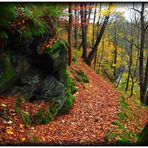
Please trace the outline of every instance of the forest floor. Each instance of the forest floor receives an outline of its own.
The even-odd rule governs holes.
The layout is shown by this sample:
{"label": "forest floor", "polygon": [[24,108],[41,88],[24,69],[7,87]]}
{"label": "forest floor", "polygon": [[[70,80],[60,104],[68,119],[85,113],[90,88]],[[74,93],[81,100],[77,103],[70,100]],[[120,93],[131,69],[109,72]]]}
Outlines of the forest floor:
{"label": "forest floor", "polygon": [[[56,117],[51,123],[44,125],[38,125],[31,127],[27,127],[18,120],[20,119],[15,119],[16,122],[5,122],[1,121],[0,126],[0,144],[21,144],[25,143],[34,144],[62,145],[90,145],[107,144],[104,138],[105,134],[111,129],[116,127],[111,123],[117,120],[117,113],[121,111],[121,107],[118,100],[121,95],[114,87],[111,83],[100,76],[80,59],[79,58],[77,64],[72,63],[71,68],[68,68],[70,75],[74,81],[78,90],[78,91],[74,94],[76,98],[74,103],[69,113],[61,116]],[[135,124],[131,125],[131,122],[125,126],[130,130],[132,129],[133,131],[138,132],[139,128],[143,128],[148,121],[147,115],[148,111],[146,108],[139,108],[138,112],[136,107],[133,111],[136,117],[140,121],[140,125]],[[76,71],[82,70],[87,76],[89,80],[89,83],[81,83],[76,81],[75,76],[72,70],[78,70]],[[12,108],[14,101],[14,97],[8,101],[2,97],[0,100],[0,104],[4,107]]]}

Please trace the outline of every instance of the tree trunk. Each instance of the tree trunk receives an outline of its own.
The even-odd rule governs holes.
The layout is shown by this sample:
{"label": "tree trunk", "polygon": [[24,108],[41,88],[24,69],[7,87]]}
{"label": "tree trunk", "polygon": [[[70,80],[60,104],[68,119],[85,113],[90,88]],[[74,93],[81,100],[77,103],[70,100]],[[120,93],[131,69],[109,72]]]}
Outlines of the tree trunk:
{"label": "tree trunk", "polygon": [[83,48],[82,57],[84,60],[85,62],[87,58],[87,39],[86,24],[86,8],[85,10],[86,6],[86,3],[85,6],[82,2],[81,5],[81,11],[80,9],[81,15],[81,21],[82,35],[82,46]]}
{"label": "tree trunk", "polygon": [[[85,22],[89,23],[90,18],[92,10],[90,7],[88,14],[88,15],[87,21]],[[87,13],[85,11],[86,15],[87,15]],[[90,4],[89,4],[90,6],[92,5]],[[87,26],[88,28],[88,25]]]}
{"label": "tree trunk", "polygon": [[95,32],[95,27],[96,15],[96,6],[95,8],[93,21],[93,29],[92,34],[93,32],[92,37],[92,48],[94,46],[94,42]]}
{"label": "tree trunk", "polygon": [[143,66],[144,68],[143,63],[143,58],[144,60],[143,54],[144,44],[145,38],[144,23],[144,3],[142,3],[141,14],[141,19],[140,17],[141,21],[141,37],[140,46],[140,50],[139,65],[139,73],[140,87],[140,94],[141,102],[145,103],[144,102],[144,70]]}
{"label": "tree trunk", "polygon": [[134,83],[134,78],[132,78],[132,83],[131,88],[131,92],[129,97],[132,97],[133,95],[134,86],[135,82]]}
{"label": "tree trunk", "polygon": [[148,90],[147,92],[148,86],[148,56],[147,59],[145,70],[145,74],[144,85],[144,104],[148,105]]}
{"label": "tree trunk", "polygon": [[[78,44],[78,40],[77,38],[78,34],[77,36],[78,32],[78,26],[77,25],[78,21],[78,17],[77,10],[75,10],[75,23],[74,34],[75,42],[74,46],[77,50]],[[75,7],[77,7],[77,4],[75,4]]]}
{"label": "tree trunk", "polygon": [[131,43],[131,49],[130,47],[131,52],[130,50],[131,53],[129,55],[130,61],[129,62],[128,75],[126,86],[125,91],[129,90],[128,89],[130,77],[132,64],[133,63],[132,58],[132,53],[133,47],[133,43]]}
{"label": "tree trunk", "polygon": [[116,81],[116,71],[117,57],[117,46],[118,42],[117,35],[117,29],[115,25],[116,25],[115,23],[114,28],[114,44],[115,48],[114,53],[114,66],[115,64],[114,69],[114,81]]}
{"label": "tree trunk", "polygon": [[99,34],[98,35],[97,39],[93,48],[89,54],[87,60],[87,64],[90,65],[91,65],[91,63],[98,49],[98,46],[101,40],[105,30],[106,29],[109,18],[109,16],[106,16],[105,18],[102,26]]}
{"label": "tree trunk", "polygon": [[96,69],[97,56],[97,53],[96,53],[94,61],[94,69]]}
{"label": "tree trunk", "polygon": [[122,73],[121,73],[118,81],[116,87],[118,87],[120,83],[122,76],[124,72],[124,71],[123,69]]}
{"label": "tree trunk", "polygon": [[68,41],[69,45],[68,50],[68,64],[71,65],[72,57],[72,35],[71,37],[72,33],[72,11],[71,4],[69,4],[69,20],[68,33]]}
{"label": "tree trunk", "polygon": [[104,48],[104,42],[105,36],[103,36],[102,43],[102,50],[100,50],[100,59],[98,55],[98,64],[99,62],[98,67],[98,74],[100,71],[101,63],[103,58]]}

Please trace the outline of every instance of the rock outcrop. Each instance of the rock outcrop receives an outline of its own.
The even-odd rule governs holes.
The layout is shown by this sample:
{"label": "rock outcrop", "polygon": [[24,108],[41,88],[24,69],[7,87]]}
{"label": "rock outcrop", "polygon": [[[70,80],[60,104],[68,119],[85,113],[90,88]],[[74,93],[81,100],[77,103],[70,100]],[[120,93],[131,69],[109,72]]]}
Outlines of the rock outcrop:
{"label": "rock outcrop", "polygon": [[8,43],[7,50],[2,51],[0,58],[0,95],[9,94],[18,97],[22,96],[24,98],[28,101],[32,102],[36,101],[41,100],[47,101],[55,107],[56,105],[56,111],[52,114],[56,115],[66,101],[65,95],[66,95],[65,88],[66,90],[66,78],[65,71],[66,73],[67,54],[66,47],[62,45],[57,47],[55,51],[49,54],[45,53],[40,54],[38,51],[44,42],[46,42],[47,38],[49,39],[47,35],[37,38],[33,38],[29,40],[21,40],[17,39],[12,33],[11,39]]}

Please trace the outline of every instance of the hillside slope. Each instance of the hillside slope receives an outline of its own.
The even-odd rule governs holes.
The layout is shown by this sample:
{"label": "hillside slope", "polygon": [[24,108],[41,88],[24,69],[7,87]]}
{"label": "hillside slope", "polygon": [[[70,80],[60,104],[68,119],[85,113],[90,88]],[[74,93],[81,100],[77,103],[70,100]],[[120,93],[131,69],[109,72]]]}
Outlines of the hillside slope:
{"label": "hillside slope", "polygon": [[[116,114],[120,111],[121,107],[118,101],[120,95],[115,89],[113,85],[100,76],[80,59],[79,58],[77,64],[72,63],[71,67],[68,67],[68,71],[70,72],[70,75],[74,81],[78,90],[75,94],[74,94],[76,98],[74,103],[69,113],[61,116],[56,117],[51,123],[44,125],[37,125],[33,127],[26,127],[21,125],[15,125],[15,128],[13,130],[14,135],[6,135],[9,134],[5,132],[5,128],[1,126],[1,140],[3,140],[2,144],[21,144],[26,143],[54,145],[90,145],[107,144],[104,138],[105,134],[111,129],[116,127],[111,123],[117,120]],[[79,71],[79,70],[83,71],[87,76],[89,80],[89,83],[81,83],[76,80],[75,71]],[[141,127],[145,127],[144,126],[148,120],[147,117],[148,110],[141,110],[141,114],[144,116],[137,116],[138,120],[140,121]],[[129,125],[128,129],[132,128],[135,132],[138,127]],[[140,114],[138,112],[134,114]]]}
{"label": "hillside slope", "polygon": [[43,141],[48,143],[49,144],[100,144],[104,142],[104,136],[105,134],[112,126],[111,122],[117,119],[115,115],[118,111],[119,106],[117,101],[119,97],[119,95],[115,90],[113,86],[108,82],[104,80],[98,75],[93,70],[80,60],[79,61],[77,65],[73,64],[72,65],[69,69],[71,72],[71,76],[74,80],[74,77],[72,73],[72,70],[82,70],[87,76],[89,80],[89,83],[84,84],[76,82],[78,90],[75,95],[76,97],[74,104],[72,108],[68,114],[61,116],[57,117],[50,125],[47,125],[37,126],[34,135],[38,135],[38,136],[37,140],[39,137],[44,137]]}

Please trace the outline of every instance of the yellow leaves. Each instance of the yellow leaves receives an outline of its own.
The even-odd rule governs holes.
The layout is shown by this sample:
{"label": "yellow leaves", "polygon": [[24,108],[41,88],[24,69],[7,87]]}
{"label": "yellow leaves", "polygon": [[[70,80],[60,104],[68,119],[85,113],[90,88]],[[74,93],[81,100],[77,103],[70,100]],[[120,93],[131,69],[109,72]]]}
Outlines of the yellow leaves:
{"label": "yellow leaves", "polygon": [[124,34],[121,32],[119,32],[118,35],[121,39],[122,38],[124,37]]}
{"label": "yellow leaves", "polygon": [[26,138],[21,138],[22,143],[23,142],[26,141]]}
{"label": "yellow leaves", "polygon": [[88,26],[87,35],[88,39],[88,43],[91,44],[92,40],[93,27],[94,26],[90,25]]}
{"label": "yellow leaves", "polygon": [[116,7],[114,4],[110,4],[108,8],[107,7],[99,12],[98,15],[101,16],[107,16],[114,12],[114,11]]}
{"label": "yellow leaves", "polygon": [[43,137],[41,137],[42,142],[46,142],[45,138]]}
{"label": "yellow leaves", "polygon": [[12,136],[13,135],[14,135],[12,127],[6,127],[6,132],[7,134]]}
{"label": "yellow leaves", "polygon": [[113,65],[111,66],[116,67],[117,65],[113,63]]}
{"label": "yellow leaves", "polygon": [[25,126],[23,124],[19,124],[20,128],[23,128]]}

